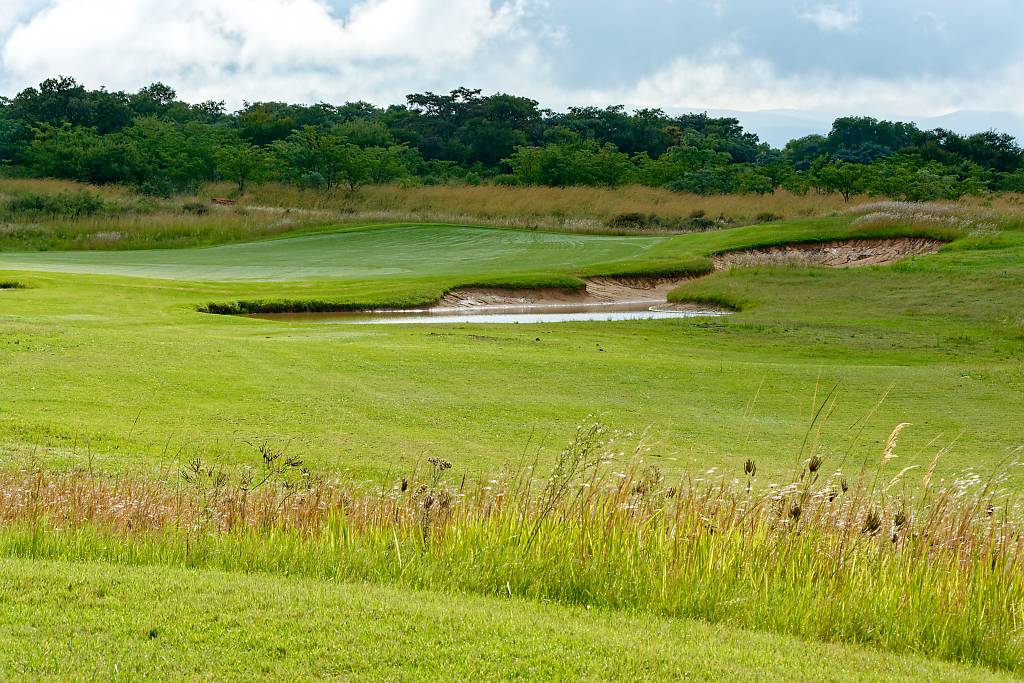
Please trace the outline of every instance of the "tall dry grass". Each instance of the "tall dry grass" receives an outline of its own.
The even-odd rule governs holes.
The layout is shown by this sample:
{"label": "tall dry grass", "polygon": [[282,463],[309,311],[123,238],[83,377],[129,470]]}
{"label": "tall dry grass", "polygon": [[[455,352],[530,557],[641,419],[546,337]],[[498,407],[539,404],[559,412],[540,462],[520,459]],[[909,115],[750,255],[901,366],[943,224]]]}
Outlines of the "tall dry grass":
{"label": "tall dry grass", "polygon": [[[303,191],[290,186],[267,184],[253,190],[246,201],[250,203],[345,212],[354,216],[379,220],[424,220],[465,223],[478,223],[517,227],[549,227],[579,231],[607,231],[617,216],[633,214],[656,217],[671,222],[700,217],[726,225],[747,224],[773,217],[777,219],[826,215],[843,209],[843,201],[839,196],[815,195],[799,196],[784,192],[764,196],[728,195],[706,197],[641,186],[617,188],[575,187],[562,188],[449,185],[407,187],[395,185],[363,187],[353,194],[342,190],[327,193]],[[211,186],[206,191],[210,193],[223,192],[227,187]]]}
{"label": "tall dry grass", "polygon": [[950,483],[934,481],[935,460],[927,470],[895,469],[900,425],[874,464],[843,474],[810,444],[797,456],[792,479],[779,485],[760,481],[755,460],[737,463],[734,473],[709,472],[672,481],[641,459],[642,449],[623,451],[620,437],[590,423],[581,427],[552,470],[543,475],[527,465],[472,482],[440,458],[386,485],[318,479],[280,451],[263,446],[259,465],[236,474],[197,460],[163,481],[102,478],[83,471],[57,475],[28,470],[0,476],[0,552],[22,556],[174,564],[388,582],[420,587],[522,597],[703,619],[830,641],[845,641],[1024,671],[1024,543],[1021,511],[996,476],[986,478],[970,472]]}
{"label": "tall dry grass", "polygon": [[[139,196],[127,188],[115,186],[96,187],[63,180],[0,178],[0,204],[20,194],[96,193],[117,210],[73,218],[6,215],[0,210],[0,249],[118,249],[195,246],[249,240],[295,232],[328,229],[338,225],[383,222],[435,222],[595,233],[662,233],[714,229],[774,220],[862,213],[872,206],[873,216],[862,216],[856,220],[894,225],[922,212],[948,222],[952,214],[969,216],[982,226],[995,222],[1001,227],[1024,228],[1024,196],[1011,194],[965,199],[956,203],[918,205],[875,201],[863,196],[845,204],[839,195],[796,195],[783,191],[764,196],[742,195],[701,196],[639,186],[616,188],[570,187],[566,188],[451,185],[427,186],[369,186],[352,193],[342,189],[326,192],[272,183],[252,188],[235,206],[217,206],[209,200],[231,194],[231,185],[215,183],[206,186],[196,195],[163,199]],[[913,210],[892,210],[898,206],[912,206]]]}
{"label": "tall dry grass", "polygon": [[[303,191],[290,186],[269,184],[253,189],[246,202],[276,206],[338,211],[378,219],[405,220],[413,219],[458,222],[474,222],[527,227],[546,226],[580,230],[606,230],[615,217],[627,214],[654,215],[670,221],[700,216],[734,225],[749,224],[770,218],[791,219],[839,214],[863,204],[879,204],[875,199],[865,196],[853,198],[848,204],[837,194],[815,194],[796,195],[783,190],[767,195],[723,195],[703,196],[642,186],[615,188],[581,187],[521,187],[449,185],[407,187],[394,185],[364,187],[354,194],[341,190],[327,193]],[[1024,195],[1005,194],[985,197],[966,197],[960,201],[943,205],[1024,218]],[[211,185],[205,191],[211,195],[229,190],[227,186]]]}

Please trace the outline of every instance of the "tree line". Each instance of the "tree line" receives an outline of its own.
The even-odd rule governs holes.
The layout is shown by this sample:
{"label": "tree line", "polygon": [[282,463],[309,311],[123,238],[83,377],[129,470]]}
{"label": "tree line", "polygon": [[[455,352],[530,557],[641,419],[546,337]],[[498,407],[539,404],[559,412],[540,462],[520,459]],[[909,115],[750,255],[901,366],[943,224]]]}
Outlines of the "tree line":
{"label": "tree line", "polygon": [[227,180],[242,194],[250,183],[274,180],[309,188],[355,188],[368,183],[451,183],[560,186],[641,184],[700,194],[795,192],[841,193],[845,198],[862,193],[907,200],[954,199],[970,194],[1024,190],[1024,151],[1012,136],[994,131],[963,135],[944,129],[922,130],[914,124],[857,117],[838,118],[827,135],[811,135],[790,141],[781,149],[767,145],[733,118],[694,113],[672,116],[659,109],[626,110],[624,106],[572,107],[562,113],[540,108],[535,100],[506,94],[483,95],[480,90],[459,88],[447,94],[421,93],[408,95],[404,104],[380,107],[364,102],[307,105],[278,102],[246,103],[240,110],[228,113],[223,102],[186,103],[168,86],[158,82],[133,93],[86,88],[72,78],[58,76],[8,98],[0,96],[0,166],[7,175],[65,178],[94,183],[122,183],[154,196],[193,191],[206,181]]}

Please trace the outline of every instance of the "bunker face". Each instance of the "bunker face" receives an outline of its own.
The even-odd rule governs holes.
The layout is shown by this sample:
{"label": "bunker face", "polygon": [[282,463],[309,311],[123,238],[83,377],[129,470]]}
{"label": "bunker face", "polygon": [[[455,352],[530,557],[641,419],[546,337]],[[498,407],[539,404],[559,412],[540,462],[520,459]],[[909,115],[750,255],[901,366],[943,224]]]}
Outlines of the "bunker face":
{"label": "bunker face", "polygon": [[727,312],[683,306],[653,306],[647,303],[600,304],[565,304],[510,306],[482,306],[470,308],[456,308],[440,307],[420,310],[356,312],[255,314],[250,317],[280,321],[304,322],[326,324],[450,324],[463,323],[486,324],[528,324],[566,322],[644,320],[725,315]]}
{"label": "bunker face", "polygon": [[900,238],[838,240],[815,244],[789,244],[721,253],[714,257],[715,269],[721,271],[735,267],[758,266],[818,266],[834,268],[850,268],[874,265],[889,265],[908,257],[930,254],[939,250],[945,243],[934,239],[919,237],[904,237]]}

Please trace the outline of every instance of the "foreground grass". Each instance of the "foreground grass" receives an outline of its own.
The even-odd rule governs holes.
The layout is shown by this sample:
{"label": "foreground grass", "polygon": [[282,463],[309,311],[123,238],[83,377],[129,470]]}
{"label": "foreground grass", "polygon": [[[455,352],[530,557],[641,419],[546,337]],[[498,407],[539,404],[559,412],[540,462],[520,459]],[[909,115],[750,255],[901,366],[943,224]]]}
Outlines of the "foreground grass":
{"label": "foreground grass", "polygon": [[658,467],[622,460],[618,438],[595,425],[582,427],[548,475],[512,468],[481,482],[451,476],[451,463],[433,457],[427,467],[382,487],[316,479],[296,458],[265,445],[261,464],[236,473],[196,458],[174,483],[97,478],[87,473],[6,475],[1,484],[0,556],[174,566],[404,585],[411,588],[531,599],[706,621],[828,642],[845,642],[1016,671],[1024,670],[1020,625],[1024,612],[1024,516],[997,476],[984,481],[972,474],[949,485],[934,481],[934,464],[922,476],[891,465],[903,424],[893,432],[876,468],[846,475],[810,445],[789,482],[777,487],[758,480],[756,463],[748,460],[742,482],[729,477],[666,479]]}
{"label": "foreground grass", "polygon": [[167,567],[0,559],[0,675],[6,678],[67,679],[199,679],[236,680],[327,677],[366,680],[509,679],[661,680],[690,677],[702,680],[1010,680],[1004,674],[912,656],[896,656],[853,646],[829,645],[701,623],[539,603],[260,574],[245,574]]}

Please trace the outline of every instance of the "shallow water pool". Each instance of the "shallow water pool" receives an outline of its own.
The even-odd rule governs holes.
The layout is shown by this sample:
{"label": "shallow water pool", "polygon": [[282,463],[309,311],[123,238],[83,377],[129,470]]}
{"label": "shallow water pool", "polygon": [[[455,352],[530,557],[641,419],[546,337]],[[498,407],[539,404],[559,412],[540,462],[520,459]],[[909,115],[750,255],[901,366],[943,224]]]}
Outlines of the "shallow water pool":
{"label": "shallow water pool", "polygon": [[333,312],[321,313],[281,313],[253,314],[248,317],[272,320],[329,324],[453,324],[462,323],[485,324],[528,324],[564,322],[642,320],[712,316],[725,315],[726,311],[689,309],[676,310],[649,302],[607,304],[603,303],[508,306],[486,306],[459,308],[440,308],[392,311]]}

